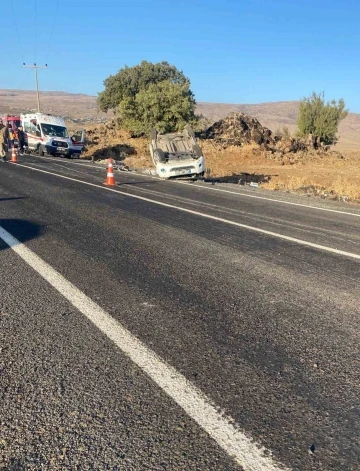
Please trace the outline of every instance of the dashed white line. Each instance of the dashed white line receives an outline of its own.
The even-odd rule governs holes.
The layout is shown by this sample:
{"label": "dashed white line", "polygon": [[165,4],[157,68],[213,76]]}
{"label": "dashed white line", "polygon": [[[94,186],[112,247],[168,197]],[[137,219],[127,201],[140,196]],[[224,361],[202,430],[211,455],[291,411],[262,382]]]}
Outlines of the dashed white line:
{"label": "dashed white line", "polygon": [[53,268],[0,226],[0,238],[10,247],[32,268],[63,296],[104,334],[166,393],[200,426],[207,432],[230,457],[246,471],[278,471],[288,469],[276,464],[270,453],[254,441],[237,427],[233,423],[232,419],[222,414],[205,394],[196,387],[174,368],[168,364],[111,316]]}
{"label": "dashed white line", "polygon": [[35,171],[55,176],[67,180],[102,189],[103,190],[112,192],[160,206],[173,209],[204,218],[234,226],[272,237],[284,240],[304,246],[313,248],[338,255],[360,260],[360,255],[319,244],[314,243],[282,234],[251,226],[227,219],[208,214],[155,200],[142,196],[129,193],[116,189],[89,182],[40,169],[20,164],[13,164]]}

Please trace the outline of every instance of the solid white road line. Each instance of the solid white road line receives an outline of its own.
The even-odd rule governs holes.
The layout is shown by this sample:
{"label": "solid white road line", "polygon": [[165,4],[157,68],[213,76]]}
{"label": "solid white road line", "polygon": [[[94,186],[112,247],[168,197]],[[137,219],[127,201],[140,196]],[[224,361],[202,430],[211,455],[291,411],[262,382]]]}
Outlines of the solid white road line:
{"label": "solid white road line", "polygon": [[60,178],[109,191],[160,206],[184,212],[204,218],[212,220],[241,228],[266,235],[284,240],[301,245],[317,249],[338,255],[360,260],[360,255],[358,254],[349,252],[326,246],[314,243],[282,234],[251,226],[215,216],[203,213],[193,210],[170,204],[158,201],[145,197],[128,193],[120,190],[88,182],[59,174],[20,164],[14,164],[31,170],[59,177]]}
{"label": "solid white road line", "polygon": [[179,181],[179,184],[192,186],[201,189],[220,192],[227,193],[243,197],[251,198],[269,201],[277,203],[295,206],[321,211],[337,213],[345,215],[360,217],[360,213],[353,213],[345,211],[308,205],[300,203],[291,202],[257,195],[253,195],[222,189],[196,185],[187,182],[183,182]]}
{"label": "solid white road line", "polygon": [[165,392],[199,425],[214,439],[223,450],[247,471],[278,471],[286,469],[277,465],[270,454],[263,448],[252,440],[234,425],[232,419],[221,413],[211,400],[174,368],[169,365],[93,301],[28,248],[0,226],[0,238],[10,247],[32,268],[63,296],[104,334]]}
{"label": "solid white road line", "polygon": [[[219,192],[226,193],[243,197],[258,199],[283,204],[307,208],[308,209],[337,213],[350,216],[360,217],[360,213],[356,213],[328,208],[324,208],[300,203],[291,202],[283,200],[256,195],[252,195],[235,191],[218,188],[209,187],[183,181],[177,180],[172,180],[172,182],[178,184],[191,186],[200,190],[214,191]],[[129,172],[128,175],[139,177],[145,177],[155,179],[161,181],[167,181],[161,178],[151,175],[143,174],[139,174],[134,172]],[[75,161],[70,161],[66,163],[72,163],[80,165],[86,167],[96,168],[96,165],[79,164]],[[53,158],[52,160],[57,160]],[[99,169],[99,163],[98,166]]]}
{"label": "solid white road line", "polygon": [[[273,198],[256,195],[253,195],[219,188],[215,188],[211,186],[202,186],[198,184],[174,179],[170,182],[185,185],[201,190],[214,191],[219,192],[226,193],[243,197],[258,199],[288,205],[296,206],[314,210],[336,213],[351,216],[360,217],[360,213],[354,213],[346,211],[320,207],[311,205],[280,200]],[[128,175],[139,177],[139,178],[144,177],[155,179],[163,182],[167,180],[157,177],[153,175],[141,174],[133,172],[129,172]],[[81,165],[91,167],[90,165]]]}

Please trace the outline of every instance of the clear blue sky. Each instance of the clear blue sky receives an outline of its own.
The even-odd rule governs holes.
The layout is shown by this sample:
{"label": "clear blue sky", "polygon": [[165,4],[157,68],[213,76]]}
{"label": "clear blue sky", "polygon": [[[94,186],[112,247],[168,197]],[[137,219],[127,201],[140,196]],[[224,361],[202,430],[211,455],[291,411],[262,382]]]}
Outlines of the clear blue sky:
{"label": "clear blue sky", "polygon": [[[165,60],[177,66],[190,78],[197,101],[232,103],[256,103],[274,101],[296,100],[315,91],[324,91],[327,99],[343,97],[350,111],[360,112],[359,75],[360,26],[360,0],[305,0],[298,2],[291,0],[44,0],[4,0],[1,6],[1,43],[0,88],[12,88],[29,89],[34,87],[33,72],[22,68],[22,62],[43,64],[46,60],[50,68],[39,73],[40,87],[45,90],[61,90],[95,95],[103,89],[103,80],[126,65],[135,65],[144,59],[153,62]],[[53,37],[50,43],[54,16],[56,20]]]}

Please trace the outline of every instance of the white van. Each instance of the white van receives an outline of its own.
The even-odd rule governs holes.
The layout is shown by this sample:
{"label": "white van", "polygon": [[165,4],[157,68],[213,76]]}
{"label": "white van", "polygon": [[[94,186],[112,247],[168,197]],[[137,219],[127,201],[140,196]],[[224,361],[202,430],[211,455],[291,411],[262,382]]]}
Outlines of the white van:
{"label": "white van", "polygon": [[31,114],[21,114],[20,119],[26,138],[26,144],[29,150],[37,153],[42,156],[46,154],[53,155],[58,155],[70,157],[79,156],[84,147],[84,131],[79,131],[70,137],[64,121],[61,117],[54,116],[42,113],[33,113]]}

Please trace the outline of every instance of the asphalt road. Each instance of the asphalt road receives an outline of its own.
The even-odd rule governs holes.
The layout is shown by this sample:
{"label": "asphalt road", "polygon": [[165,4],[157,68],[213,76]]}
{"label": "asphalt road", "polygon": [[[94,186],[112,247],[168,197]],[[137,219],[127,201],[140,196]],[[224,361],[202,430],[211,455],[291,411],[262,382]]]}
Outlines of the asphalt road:
{"label": "asphalt road", "polygon": [[[0,469],[9,470],[246,470],[347,471],[360,469],[360,322],[360,211],[354,206],[219,184],[165,182],[146,176],[116,171],[117,187],[104,187],[105,169],[83,162],[25,156],[18,164],[0,163],[0,246],[1,280],[0,315]],[[102,329],[87,312],[95,309],[95,316],[108,315],[118,324]],[[202,398],[220,418],[215,428],[205,416]],[[131,346],[132,339],[119,341],[118,323],[140,341]],[[136,361],[137,350],[145,346],[151,367]],[[239,432],[240,437],[224,436],[227,423]],[[15,242],[11,249],[4,239],[6,232],[25,245]],[[256,453],[260,446],[265,447],[263,462]],[[52,268],[63,277],[63,282],[50,273]],[[185,377],[189,394],[180,387]],[[80,302],[72,301],[80,289]]]}

